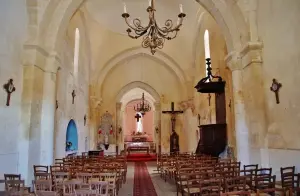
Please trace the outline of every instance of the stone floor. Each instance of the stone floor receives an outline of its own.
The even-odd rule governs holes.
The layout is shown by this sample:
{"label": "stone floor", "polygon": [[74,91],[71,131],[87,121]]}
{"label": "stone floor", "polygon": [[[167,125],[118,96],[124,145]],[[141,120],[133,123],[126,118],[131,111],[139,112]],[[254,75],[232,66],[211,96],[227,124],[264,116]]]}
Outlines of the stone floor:
{"label": "stone floor", "polygon": [[[147,164],[148,170],[155,188],[157,193],[157,196],[176,196],[176,188],[174,183],[170,181],[164,182],[164,181],[157,172],[156,169],[156,163],[154,162],[148,162]],[[127,180],[126,184],[123,185],[119,192],[119,196],[133,196],[133,192],[134,172],[134,163],[130,163],[129,161],[128,166]]]}

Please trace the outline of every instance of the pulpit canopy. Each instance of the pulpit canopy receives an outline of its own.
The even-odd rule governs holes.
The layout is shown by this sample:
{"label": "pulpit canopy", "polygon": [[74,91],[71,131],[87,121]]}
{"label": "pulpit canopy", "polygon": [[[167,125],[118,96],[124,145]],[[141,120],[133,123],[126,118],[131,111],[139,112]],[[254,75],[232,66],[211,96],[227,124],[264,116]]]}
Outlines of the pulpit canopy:
{"label": "pulpit canopy", "polygon": [[[207,76],[199,81],[195,87],[197,90],[197,92],[204,93],[223,93],[225,88],[225,81],[222,80],[222,77],[218,76],[214,76],[211,71],[212,69],[210,65],[211,65],[211,59],[209,58],[206,59],[207,71]],[[213,81],[213,79],[217,79],[217,81]]]}

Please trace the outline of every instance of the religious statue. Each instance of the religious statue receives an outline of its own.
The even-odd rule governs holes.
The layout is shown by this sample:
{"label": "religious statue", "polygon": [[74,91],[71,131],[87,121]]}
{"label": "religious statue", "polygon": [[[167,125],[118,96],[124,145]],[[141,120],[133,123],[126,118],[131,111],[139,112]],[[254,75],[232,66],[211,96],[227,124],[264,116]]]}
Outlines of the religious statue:
{"label": "religious statue", "polygon": [[100,129],[102,134],[103,132],[104,136],[104,146],[106,150],[109,148],[109,134],[113,135],[111,134],[113,134],[112,123],[113,125],[112,116],[107,110],[105,113],[105,115],[104,113],[101,118],[101,122]]}
{"label": "religious statue", "polygon": [[109,148],[109,140],[108,135],[109,134],[105,133],[104,138],[104,146],[106,150]]}
{"label": "religious statue", "polygon": [[170,154],[177,153],[179,153],[180,150],[179,145],[179,135],[174,131],[176,130],[172,130],[172,133],[170,137]]}

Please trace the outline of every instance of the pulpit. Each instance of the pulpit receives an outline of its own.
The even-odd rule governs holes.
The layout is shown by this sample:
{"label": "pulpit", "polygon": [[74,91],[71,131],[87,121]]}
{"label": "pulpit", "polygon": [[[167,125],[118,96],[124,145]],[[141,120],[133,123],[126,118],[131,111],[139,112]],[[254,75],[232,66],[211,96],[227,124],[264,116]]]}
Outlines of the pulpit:
{"label": "pulpit", "polygon": [[[214,76],[211,72],[212,68],[211,67],[211,59],[207,57],[206,61],[207,69],[207,77],[201,79],[195,87],[198,92],[206,94],[209,93],[214,93],[215,95],[216,122],[216,124],[200,125],[199,124],[200,134],[200,139],[196,150],[196,154],[204,154],[213,156],[218,157],[220,153],[224,151],[227,144],[227,136],[226,113],[225,89],[226,82],[222,80],[222,77],[218,76]],[[216,82],[212,80],[217,79]],[[200,118],[198,123],[200,124]]]}
{"label": "pulpit", "polygon": [[213,156],[218,157],[220,153],[224,151],[226,147],[227,143],[227,137],[226,124],[211,124],[207,125],[203,125],[199,126],[200,130],[200,139],[197,147],[196,154],[204,154]]}

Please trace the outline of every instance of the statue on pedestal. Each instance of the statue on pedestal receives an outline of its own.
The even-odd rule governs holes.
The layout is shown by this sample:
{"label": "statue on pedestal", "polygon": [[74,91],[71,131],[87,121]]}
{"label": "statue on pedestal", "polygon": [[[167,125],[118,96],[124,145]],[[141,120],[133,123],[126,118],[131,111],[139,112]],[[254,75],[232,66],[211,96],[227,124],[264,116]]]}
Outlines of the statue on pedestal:
{"label": "statue on pedestal", "polygon": [[179,135],[174,131],[176,130],[172,130],[172,133],[170,137],[170,154],[175,154],[179,153],[180,150],[179,145]]}

